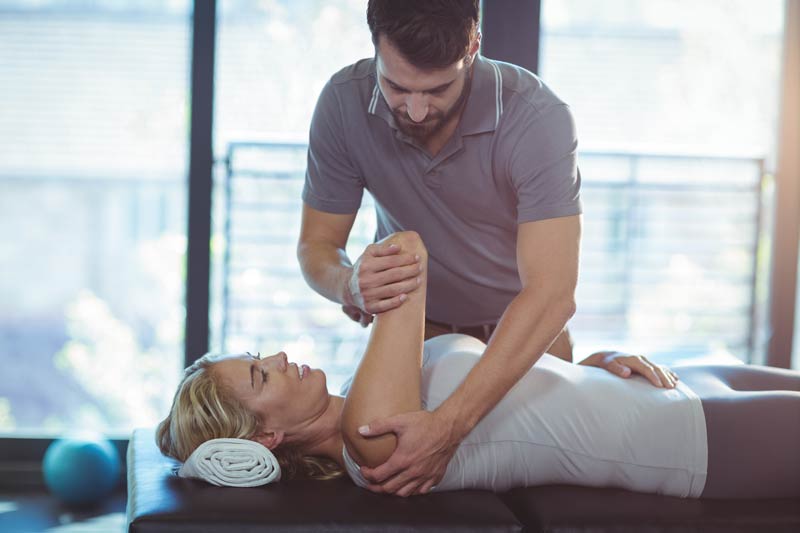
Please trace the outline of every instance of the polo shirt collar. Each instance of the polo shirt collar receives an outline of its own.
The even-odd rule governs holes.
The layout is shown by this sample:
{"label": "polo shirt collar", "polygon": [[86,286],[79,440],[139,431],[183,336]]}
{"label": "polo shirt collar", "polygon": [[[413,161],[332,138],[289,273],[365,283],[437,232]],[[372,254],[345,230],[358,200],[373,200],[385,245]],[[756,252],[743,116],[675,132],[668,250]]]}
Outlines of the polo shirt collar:
{"label": "polo shirt collar", "polygon": [[391,128],[396,130],[398,129],[392,112],[384,98],[378,84],[376,66],[374,60],[373,62],[375,82],[368,105],[367,110],[369,114],[375,115],[385,120]]}
{"label": "polo shirt collar", "polygon": [[[473,70],[472,85],[468,99],[457,130],[462,136],[482,133],[492,131],[496,129],[503,112],[502,90],[503,84],[501,71],[495,62],[483,58],[480,54],[476,54]],[[394,117],[377,84],[377,73],[375,73],[375,84],[368,104],[367,113],[382,117],[393,129],[397,129]]]}
{"label": "polo shirt collar", "polygon": [[495,62],[485,59],[478,53],[475,58],[471,90],[459,125],[459,129],[462,135],[472,135],[492,131],[496,129],[503,111],[502,90],[503,85],[501,71]]}

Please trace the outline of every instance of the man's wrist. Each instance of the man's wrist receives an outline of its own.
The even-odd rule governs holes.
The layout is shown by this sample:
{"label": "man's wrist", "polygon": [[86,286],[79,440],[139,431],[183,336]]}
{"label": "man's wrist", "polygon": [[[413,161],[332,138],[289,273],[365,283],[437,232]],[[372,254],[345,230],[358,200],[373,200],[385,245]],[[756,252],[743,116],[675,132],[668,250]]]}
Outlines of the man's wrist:
{"label": "man's wrist", "polygon": [[343,267],[341,280],[339,284],[340,290],[340,300],[343,305],[356,305],[352,293],[350,286],[353,271],[353,267]]}
{"label": "man's wrist", "polygon": [[457,444],[461,442],[467,434],[471,431],[474,424],[466,417],[459,415],[458,410],[453,408],[452,403],[448,399],[433,412],[439,419],[443,425],[447,428],[450,435],[450,440],[452,444]]}

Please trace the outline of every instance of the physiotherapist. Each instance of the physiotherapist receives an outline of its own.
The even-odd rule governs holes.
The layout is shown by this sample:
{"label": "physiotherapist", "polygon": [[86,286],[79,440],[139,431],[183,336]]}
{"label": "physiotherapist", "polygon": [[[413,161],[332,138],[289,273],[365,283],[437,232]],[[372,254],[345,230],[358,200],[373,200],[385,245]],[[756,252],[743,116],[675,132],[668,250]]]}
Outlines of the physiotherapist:
{"label": "physiotherapist", "polygon": [[[577,166],[577,137],[570,109],[537,76],[517,66],[480,56],[479,0],[369,0],[367,15],[376,55],[346,67],[333,75],[320,94],[311,123],[301,231],[297,253],[305,279],[316,292],[340,304],[349,316],[367,326],[373,315],[398,307],[419,284],[420,265],[415,257],[379,241],[397,231],[416,231],[429,252],[426,338],[453,332],[467,333],[489,343],[483,356],[453,394],[437,410],[408,413],[372,422],[363,434],[368,437],[395,432],[399,445],[389,461],[374,469],[361,468],[371,490],[407,496],[426,492],[440,480],[459,443],[546,351],[572,362],[572,345],[566,325],[575,312],[581,228],[580,175]],[[374,197],[377,214],[377,239],[353,263],[344,251],[365,189]],[[602,367],[625,378],[639,372],[657,386],[669,386],[665,370],[641,357],[616,361],[625,354],[601,351],[580,363]]]}

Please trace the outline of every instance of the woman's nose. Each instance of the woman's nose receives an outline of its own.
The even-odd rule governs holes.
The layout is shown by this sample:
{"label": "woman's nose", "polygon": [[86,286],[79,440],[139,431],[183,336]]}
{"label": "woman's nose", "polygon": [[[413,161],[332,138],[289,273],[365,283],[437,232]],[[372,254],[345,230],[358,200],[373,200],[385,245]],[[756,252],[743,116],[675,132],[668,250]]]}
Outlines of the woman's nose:
{"label": "woman's nose", "polygon": [[406,103],[408,116],[413,122],[422,122],[428,114],[428,105],[427,98],[421,94],[413,94],[408,96]]}
{"label": "woman's nose", "polygon": [[270,357],[274,366],[284,372],[288,367],[288,358],[286,352],[280,352]]}

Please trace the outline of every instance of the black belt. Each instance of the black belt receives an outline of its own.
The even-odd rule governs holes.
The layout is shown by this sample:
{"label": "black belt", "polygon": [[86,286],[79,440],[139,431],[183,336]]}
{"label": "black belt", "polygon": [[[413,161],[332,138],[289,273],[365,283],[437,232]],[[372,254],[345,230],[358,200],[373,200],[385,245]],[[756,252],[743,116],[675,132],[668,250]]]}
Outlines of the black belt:
{"label": "black belt", "polygon": [[435,326],[437,326],[453,333],[459,333],[469,335],[487,342],[492,334],[497,325],[498,324],[486,324],[474,326],[459,326],[451,324],[443,323],[427,319],[427,322]]}

